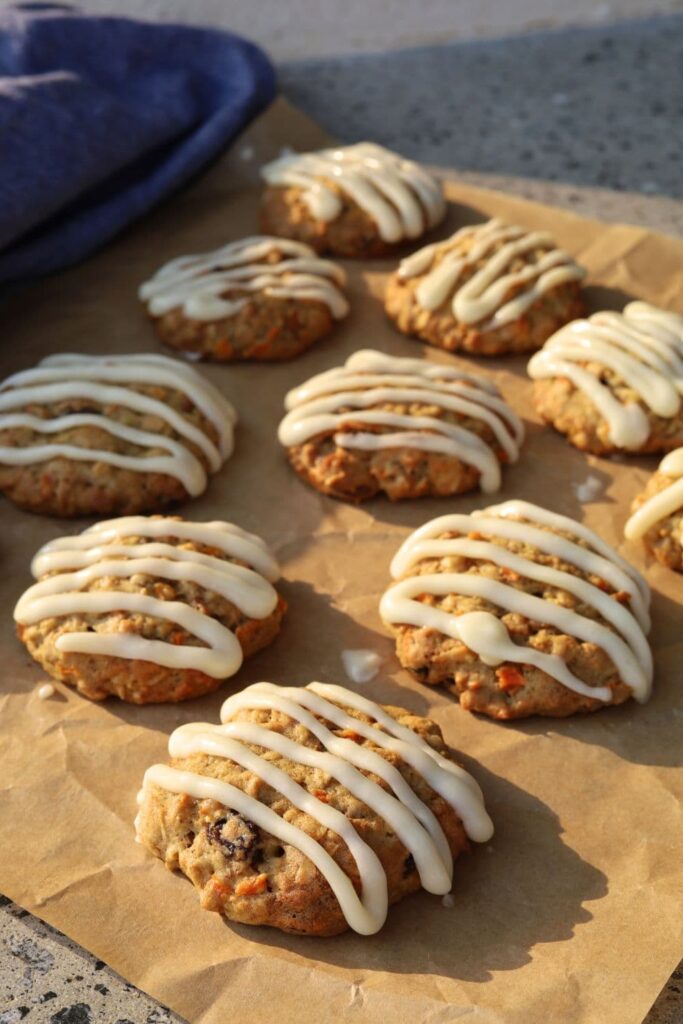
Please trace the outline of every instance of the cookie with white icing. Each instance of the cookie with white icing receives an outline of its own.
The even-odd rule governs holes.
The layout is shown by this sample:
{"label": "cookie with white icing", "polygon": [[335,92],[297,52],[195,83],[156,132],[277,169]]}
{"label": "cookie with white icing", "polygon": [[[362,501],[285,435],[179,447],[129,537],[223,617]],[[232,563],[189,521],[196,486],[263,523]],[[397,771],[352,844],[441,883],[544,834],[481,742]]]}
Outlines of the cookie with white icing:
{"label": "cookie with white icing", "polygon": [[624,535],[630,540],[642,540],[646,548],[662,565],[679,572],[683,572],[683,446],[667,454],[648,482],[643,492],[632,503],[631,516],[625,525]]}
{"label": "cookie with white icing", "polygon": [[441,186],[435,178],[419,165],[374,143],[365,142],[349,146],[306,153],[289,153],[262,167],[261,174],[267,186],[262,200],[261,223],[264,232],[305,242],[321,253],[327,252],[351,258],[375,257],[389,254],[402,244],[420,237],[441,221],[446,209]]}
{"label": "cookie with white icing", "polygon": [[432,520],[409,536],[394,558],[390,570],[396,582],[385,592],[380,605],[381,616],[395,635],[399,662],[425,684],[445,686],[460,697],[461,707],[500,719],[520,718],[535,714],[558,717],[619,704],[632,697],[646,702],[652,684],[652,659],[646,636],[649,629],[649,588],[638,572],[586,526],[524,501],[511,501],[467,515],[448,515]]}
{"label": "cookie with white icing", "polygon": [[313,683],[301,688],[259,683],[227,699],[222,708],[220,725],[193,723],[176,728],[169,741],[171,765],[153,765],[145,774],[136,822],[137,839],[170,869],[182,871],[200,892],[201,906],[244,924],[268,925],[296,934],[331,936],[350,928],[371,935],[382,927],[390,904],[422,887],[434,895],[450,892],[454,859],[473,842],[487,842],[493,831],[478,784],[450,758],[438,725],[401,708],[383,706],[339,686]]}
{"label": "cookie with white icing", "polygon": [[327,260],[320,259],[311,247],[300,242],[265,236],[253,236],[229,244],[210,252],[177,258],[164,265],[154,276],[140,287],[139,294],[161,340],[171,347],[199,357],[223,362],[241,360],[272,361],[292,358],[329,333],[336,322],[348,314],[348,304],[343,291],[347,276],[342,268]]}
{"label": "cookie with white icing", "polygon": [[584,312],[580,282],[585,273],[567,253],[557,247],[551,235],[542,231],[531,231],[493,219],[485,223],[463,227],[446,240],[426,246],[404,259],[388,282],[385,298],[386,312],[402,332],[449,351],[462,351],[475,355],[494,356],[537,350],[556,329]]}
{"label": "cookie with white icing", "polygon": [[238,671],[243,660],[273,641],[287,606],[273,585],[280,575],[277,563],[263,540],[227,522],[189,522],[176,517],[129,516],[98,523],[81,534],[55,539],[39,550],[30,566],[37,582],[20,597],[14,612],[18,635],[33,656],[51,676],[96,701],[113,695],[132,703],[178,702],[209,692]]}
{"label": "cookie with white icing", "polygon": [[192,367],[163,356],[130,354],[111,356],[59,354],[44,359],[36,368],[18,372],[0,384],[0,491],[23,509],[63,517],[156,511],[204,492],[210,474],[216,473],[232,452],[236,411],[223,395]]}
{"label": "cookie with white icing", "polygon": [[540,415],[579,449],[599,455],[606,455],[618,452],[657,453],[670,450],[683,444],[683,317],[643,302],[630,302],[622,313],[599,312],[586,319],[576,321],[557,332],[529,362],[528,373],[535,381],[535,402]]}
{"label": "cookie with white icing", "polygon": [[300,476],[321,492],[350,501],[362,501],[383,492],[392,500],[428,496],[447,496],[480,487],[487,493],[500,488],[502,464],[516,461],[524,434],[521,419],[510,409],[492,382],[450,366],[444,366],[422,360],[396,358],[374,350],[360,350],[348,358],[345,365],[317,375],[285,396],[287,413],[279,428],[279,440],[287,449],[290,462]]}

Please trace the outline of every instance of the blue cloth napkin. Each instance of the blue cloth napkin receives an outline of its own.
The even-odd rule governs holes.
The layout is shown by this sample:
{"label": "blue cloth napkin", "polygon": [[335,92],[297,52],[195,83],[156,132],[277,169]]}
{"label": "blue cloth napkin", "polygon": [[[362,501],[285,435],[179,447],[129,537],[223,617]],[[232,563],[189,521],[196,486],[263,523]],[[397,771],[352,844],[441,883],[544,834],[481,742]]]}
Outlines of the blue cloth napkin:
{"label": "blue cloth napkin", "polygon": [[248,41],[224,31],[169,24],[145,23],[121,17],[92,17],[61,5],[36,3],[0,8],[0,282],[43,274],[71,264],[96,249],[184,183],[224,148],[275,96],[275,74],[266,54]]}

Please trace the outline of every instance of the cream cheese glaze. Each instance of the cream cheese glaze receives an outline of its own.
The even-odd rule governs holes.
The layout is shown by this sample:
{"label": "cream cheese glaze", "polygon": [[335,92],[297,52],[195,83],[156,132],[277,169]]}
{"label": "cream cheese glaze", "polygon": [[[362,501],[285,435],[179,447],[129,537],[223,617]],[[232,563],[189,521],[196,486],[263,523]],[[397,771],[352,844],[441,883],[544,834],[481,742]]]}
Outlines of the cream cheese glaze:
{"label": "cream cheese glaze", "polygon": [[[333,441],[341,447],[368,450],[403,447],[442,452],[476,468],[480,472],[482,491],[497,491],[501,480],[500,462],[491,446],[470,430],[435,415],[418,415],[401,414],[377,408],[382,403],[423,404],[479,420],[488,425],[509,462],[516,461],[524,434],[522,422],[486,378],[471,376],[457,368],[415,359],[396,358],[371,350],[360,350],[348,358],[344,366],[321,373],[287,394],[285,401],[286,415],[279,427],[278,438],[286,448],[299,445],[320,434],[333,432]],[[391,428],[382,432],[365,431],[357,427]],[[354,424],[354,430],[343,430],[349,424]]]}
{"label": "cream cheese glaze", "polygon": [[300,154],[296,153],[286,154],[261,168],[261,174],[268,185],[301,188],[303,200],[314,218],[327,222],[337,219],[343,208],[343,200],[330,183],[351,199],[375,221],[381,238],[389,244],[418,237],[441,220],[445,212],[445,203],[441,187],[437,180],[417,164],[376,144],[365,142],[345,147]]}
{"label": "cream cheese glaze", "polygon": [[[415,292],[416,301],[425,310],[436,310],[448,301],[455,321],[465,324],[480,324],[487,329],[493,330],[517,319],[544,293],[566,282],[580,280],[585,273],[566,252],[556,247],[551,235],[507,224],[496,218],[482,224],[463,227],[446,240],[428,245],[402,260],[397,273],[400,280],[407,280],[424,275]],[[483,265],[464,281],[464,277],[476,263],[483,260]],[[520,257],[526,262],[521,268],[512,269],[513,263]],[[463,251],[463,243],[469,243],[469,248]],[[511,288],[515,290],[514,296],[509,298]]]}
{"label": "cream cheese glaze", "polygon": [[[165,356],[128,354],[119,356],[61,354],[47,357],[36,368],[15,373],[0,384],[0,430],[25,427],[47,437],[46,443],[26,446],[0,446],[0,463],[6,465],[31,465],[61,456],[72,460],[101,462],[138,472],[164,473],[177,478],[192,497],[202,493],[207,483],[207,471],[190,446],[194,445],[204,454],[211,472],[216,472],[233,451],[233,429],[238,419],[234,408],[213,385],[191,367]],[[173,439],[156,430],[132,427],[117,420],[104,411],[66,414],[47,418],[21,411],[27,406],[38,406],[70,400],[79,400],[120,407],[167,424],[182,440]],[[161,450],[160,454],[125,454],[68,443],[49,443],[49,435],[79,427],[95,427],[140,448]],[[183,393],[215,428],[218,438],[217,444],[201,429],[164,402],[134,390],[134,385],[162,386]]]}
{"label": "cream cheese glaze", "polygon": [[[523,501],[511,501],[468,515],[446,515],[430,521],[407,538],[392,561],[391,576],[398,581],[386,591],[379,606],[384,622],[435,630],[460,641],[490,666],[508,661],[533,665],[575,692],[610,703],[612,691],[607,687],[590,687],[574,675],[562,658],[512,641],[502,620],[488,611],[473,611],[457,616],[419,600],[424,594],[439,597],[452,594],[482,598],[499,607],[503,613],[516,613],[602,649],[612,661],[618,674],[637,700],[646,702],[651,690],[653,666],[646,634],[649,629],[649,588],[640,574],[586,526]],[[606,624],[478,573],[450,572],[410,575],[422,560],[452,556],[491,562],[523,577],[567,592],[598,613]],[[520,541],[606,581],[614,591],[627,594],[627,604],[621,604],[598,586],[566,571],[539,564],[504,547],[496,538]]]}
{"label": "cream cheese glaze", "polygon": [[[659,473],[672,478],[671,483],[662,490],[650,497],[625,523],[624,533],[628,540],[638,540],[653,527],[666,518],[683,509],[683,446],[667,454],[658,467]],[[683,544],[683,531],[679,539]]]}
{"label": "cream cheese glaze", "polygon": [[[159,317],[179,307],[188,318],[201,321],[213,321],[233,316],[248,304],[252,295],[260,294],[276,298],[316,301],[325,304],[335,319],[343,318],[348,312],[348,303],[341,289],[347,280],[344,270],[333,262],[319,258],[309,246],[296,241],[266,236],[253,236],[226,245],[211,252],[180,257],[167,263],[149,280],[140,287],[139,296],[152,316]],[[282,257],[275,263],[268,258],[277,253]]]}
{"label": "cream cheese glaze", "polygon": [[[179,645],[122,632],[63,632],[55,642],[58,651],[96,654],[149,661],[169,668],[195,669],[215,678],[225,678],[236,673],[242,662],[242,651],[236,636],[218,620],[183,602],[166,600],[136,592],[84,589],[102,578],[128,580],[139,574],[164,580],[189,581],[232,602],[246,617],[260,619],[272,614],[279,598],[272,584],[280,575],[277,563],[261,538],[223,521],[197,523],[160,517],[130,516],[100,522],[79,535],[57,538],[41,548],[31,563],[35,578],[43,577],[20,597],[14,612],[15,621],[28,626],[43,619],[78,614],[97,614],[123,610],[175,623],[201,642],[201,646]],[[188,541],[215,548],[245,565],[179,546]],[[144,538],[144,543],[126,544],[125,538]]]}
{"label": "cream cheese glaze", "polygon": [[346,674],[351,681],[360,684],[368,683],[376,676],[381,666],[382,660],[378,652],[368,649],[344,649],[341,653],[341,659]]}
{"label": "cream cheese glaze", "polygon": [[[565,377],[589,399],[606,422],[610,441],[619,448],[637,449],[647,442],[651,429],[646,409],[660,417],[671,418],[680,413],[683,393],[683,317],[643,302],[630,302],[621,313],[599,312],[586,319],[574,321],[557,331],[529,361],[528,373],[535,380],[557,377]],[[622,401],[609,384],[600,380],[599,373],[602,368],[612,371],[636,394],[638,401]]]}
{"label": "cream cheese glaze", "polygon": [[[147,769],[138,801],[142,804],[151,785],[200,800],[211,799],[238,813],[309,858],[328,882],[350,927],[362,934],[374,934],[384,924],[388,903],[387,878],[378,857],[345,815],[317,798],[266,758],[270,750],[296,763],[323,770],[384,819],[412,855],[424,889],[441,895],[450,891],[453,865],[448,842],[435,815],[410,787],[397,768],[371,749],[334,734],[327,725],[351,730],[380,747],[398,754],[455,810],[472,840],[485,843],[494,831],[479,787],[470,775],[434,750],[423,738],[397,722],[377,704],[340,686],[312,683],[303,688],[277,686],[264,681],[228,698],[221,709],[222,726],[198,723],[181,726],[170,736],[169,753],[177,759],[199,752],[230,759],[257,775],[301,810],[343,839],[356,863],[361,881],[360,896],[340,866],[312,836],[289,822],[239,788],[213,778],[159,764]],[[244,709],[260,708],[278,711],[303,725],[319,741],[322,750],[315,750],[256,723],[233,720],[236,713]],[[369,724],[350,715],[344,707],[358,709],[373,720]],[[264,753],[255,753],[248,744],[257,745]],[[380,778],[388,788],[381,787],[371,776]]]}

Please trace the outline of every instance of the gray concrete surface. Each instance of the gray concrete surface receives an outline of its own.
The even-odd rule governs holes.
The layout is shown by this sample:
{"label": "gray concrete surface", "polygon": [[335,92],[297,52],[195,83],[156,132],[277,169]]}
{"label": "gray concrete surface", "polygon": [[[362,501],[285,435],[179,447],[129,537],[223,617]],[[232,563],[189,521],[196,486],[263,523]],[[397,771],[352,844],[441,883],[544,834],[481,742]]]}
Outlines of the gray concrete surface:
{"label": "gray concrete surface", "polygon": [[291,62],[280,69],[283,93],[336,136],[342,140],[369,137],[427,162],[472,171],[668,196],[683,196],[681,129],[683,122],[683,17],[680,13],[613,25],[409,50],[404,52]]}
{"label": "gray concrete surface", "polygon": [[[683,235],[681,140],[683,105],[683,14],[608,26],[595,16],[596,5],[577,4],[601,24],[589,28],[378,55],[290,62],[280,67],[282,92],[344,142],[369,136],[428,162],[457,168],[463,180],[516,193],[608,220],[621,220]],[[171,1024],[180,1020],[53,929],[6,901],[0,907],[0,1024]],[[648,1024],[683,1024],[683,971],[676,971],[648,1018]],[[449,0],[422,1],[414,10],[425,13],[425,33]],[[131,6],[146,12],[176,9],[172,0],[146,5],[130,0]],[[350,48],[351,23],[335,38],[344,50]],[[207,3],[182,6],[196,18],[212,6]],[[616,13],[646,8],[642,3],[615,3]],[[467,8],[470,0],[453,0],[450,10]],[[349,6],[350,23],[358,16],[357,3]],[[260,14],[247,30],[256,35]],[[681,5],[653,4],[660,11]],[[376,30],[370,16],[367,38]],[[480,4],[482,18],[492,5]],[[374,45],[391,44],[396,34]]]}
{"label": "gray concrete surface", "polygon": [[463,40],[500,37],[538,30],[547,30],[580,25],[594,26],[626,18],[683,10],[683,0],[418,0],[343,0],[273,0],[141,0],[82,0],[82,6],[93,12],[127,14],[149,19],[220,25],[257,40],[280,62],[313,55],[336,56],[354,53],[368,53]]}

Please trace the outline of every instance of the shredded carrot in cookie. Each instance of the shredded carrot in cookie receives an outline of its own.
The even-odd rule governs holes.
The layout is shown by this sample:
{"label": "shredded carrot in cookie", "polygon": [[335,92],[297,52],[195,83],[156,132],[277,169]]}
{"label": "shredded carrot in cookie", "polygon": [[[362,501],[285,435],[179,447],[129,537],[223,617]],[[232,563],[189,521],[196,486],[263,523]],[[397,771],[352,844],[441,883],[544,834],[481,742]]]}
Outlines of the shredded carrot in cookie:
{"label": "shredded carrot in cookie", "polygon": [[215,351],[217,356],[222,359],[227,359],[231,357],[233,353],[233,347],[227,338],[217,340],[215,344]]}
{"label": "shredded carrot in cookie", "polygon": [[258,894],[264,892],[267,888],[267,875],[263,873],[254,878],[244,879],[237,883],[234,893],[238,896]]}
{"label": "shredded carrot in cookie", "polygon": [[361,740],[361,736],[353,730],[349,729],[344,729],[339,731],[338,735],[344,738],[350,739],[355,742],[359,742]]}
{"label": "shredded carrot in cookie", "polygon": [[216,896],[224,898],[232,894],[232,887],[227,883],[218,879],[217,876],[213,876],[210,881],[210,884]]}
{"label": "shredded carrot in cookie", "polygon": [[498,680],[500,688],[507,692],[523,687],[525,684],[525,680],[522,674],[515,668],[508,666],[503,666],[496,670],[496,676]]}

